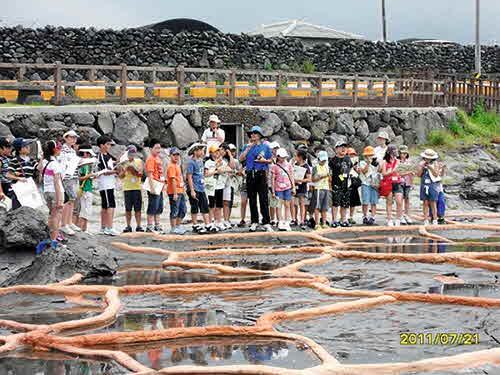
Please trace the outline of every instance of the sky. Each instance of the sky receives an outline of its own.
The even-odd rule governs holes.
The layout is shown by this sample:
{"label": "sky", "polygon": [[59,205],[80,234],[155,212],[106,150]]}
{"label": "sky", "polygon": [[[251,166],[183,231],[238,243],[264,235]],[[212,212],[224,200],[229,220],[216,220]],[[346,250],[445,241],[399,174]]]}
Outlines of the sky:
{"label": "sky", "polygon": [[[20,24],[26,27],[41,27],[49,24],[54,26],[110,28],[118,29],[145,25],[174,18],[192,18],[201,20],[214,26],[223,32],[237,33],[254,31],[258,25],[293,19],[298,19],[310,23],[362,35],[371,40],[381,40],[381,0],[253,0],[249,1],[227,0],[80,0],[24,0],[4,2],[0,15],[0,25],[11,26]],[[472,44],[475,40],[475,0],[386,0],[389,40],[397,40],[407,38],[428,38],[448,40]],[[500,0],[481,0],[481,39],[484,44],[500,43]]]}

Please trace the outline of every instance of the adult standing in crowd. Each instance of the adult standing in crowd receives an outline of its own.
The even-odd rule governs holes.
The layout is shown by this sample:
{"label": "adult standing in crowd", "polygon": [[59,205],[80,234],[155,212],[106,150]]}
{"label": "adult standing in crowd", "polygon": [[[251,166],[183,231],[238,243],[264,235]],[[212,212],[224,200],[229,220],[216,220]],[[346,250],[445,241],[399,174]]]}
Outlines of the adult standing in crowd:
{"label": "adult standing in crowd", "polygon": [[116,181],[116,176],[118,172],[115,168],[116,159],[110,154],[110,152],[113,141],[108,136],[100,136],[97,140],[97,145],[99,149],[97,169],[98,169],[98,175],[97,182],[101,198],[101,233],[104,234],[114,236],[118,235],[119,233],[113,229],[114,211],[116,207],[115,195]]}
{"label": "adult standing in crowd", "polygon": [[77,199],[78,190],[80,185],[77,165],[74,160],[78,159],[77,153],[74,148],[75,145],[79,136],[74,130],[70,130],[63,135],[64,143],[62,146],[60,160],[65,169],[63,176],[62,175],[64,188],[67,195],[68,199],[63,208],[62,221],[62,227],[61,231],[69,235],[74,235],[76,231],[80,231],[80,228],[72,223],[74,206]]}
{"label": "adult standing in crowd", "polygon": [[0,201],[4,201],[6,197],[10,197],[10,188],[11,180],[7,177],[7,173],[9,165],[9,158],[11,154],[12,148],[12,144],[7,138],[1,137],[0,140]]}
{"label": "adult standing in crowd", "polygon": [[375,157],[379,165],[383,162],[390,140],[388,133],[384,131],[380,131],[376,139],[377,145],[374,150],[375,152]]}
{"label": "adult standing in crowd", "polygon": [[255,232],[259,224],[259,211],[257,205],[257,198],[258,196],[260,207],[260,213],[262,217],[262,223],[266,231],[271,232],[273,231],[270,221],[269,209],[267,172],[272,161],[272,153],[270,147],[266,144],[262,143],[263,132],[260,126],[253,126],[248,134],[250,139],[250,143],[245,145],[239,158],[240,161],[246,161],[246,177],[248,197],[251,214],[251,222],[250,231]]}
{"label": "adult standing in crowd", "polygon": [[[30,150],[29,147],[31,142],[22,138],[16,138],[13,143],[14,153],[14,157],[10,159],[10,160],[7,172],[7,176],[11,181],[11,190],[13,185],[19,182],[25,182],[30,178],[34,178],[36,170],[37,161],[30,158],[29,154]],[[12,209],[14,210],[21,207],[21,204],[13,191],[11,194],[12,202]]]}
{"label": "adult standing in crowd", "polygon": [[221,121],[217,115],[213,114],[209,117],[208,124],[209,128],[204,131],[201,138],[202,142],[207,145],[208,150],[212,145],[219,146],[225,141],[225,131],[219,128]]}

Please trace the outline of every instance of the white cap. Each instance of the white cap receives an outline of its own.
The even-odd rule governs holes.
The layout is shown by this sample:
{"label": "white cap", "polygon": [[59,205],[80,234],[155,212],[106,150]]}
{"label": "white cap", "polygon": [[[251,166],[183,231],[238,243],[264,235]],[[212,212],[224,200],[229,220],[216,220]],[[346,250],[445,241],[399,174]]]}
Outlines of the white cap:
{"label": "white cap", "polygon": [[235,145],[233,144],[229,144],[228,146],[229,150],[236,150],[237,149]]}
{"label": "white cap", "polygon": [[79,135],[73,130],[71,130],[64,133],[63,138],[65,138],[69,136],[74,137],[79,137]]}
{"label": "white cap", "polygon": [[379,131],[378,138],[382,138],[388,140],[390,140],[388,133],[384,131],[381,131],[380,133]]}
{"label": "white cap", "polygon": [[279,148],[277,152],[277,156],[279,157],[286,158],[289,156],[287,150],[283,148]]}
{"label": "white cap", "polygon": [[212,115],[211,114],[207,123],[207,124],[211,124],[209,123],[211,122],[221,123],[221,121],[218,117],[217,115],[213,114]]}
{"label": "white cap", "polygon": [[94,149],[89,148],[91,149],[79,149],[79,152],[83,152],[81,153],[85,152],[88,153],[92,156],[95,156],[96,155],[94,151],[92,150]]}
{"label": "white cap", "polygon": [[270,141],[269,146],[271,149],[271,150],[276,148],[280,148],[280,144],[279,143],[274,141],[275,142],[271,142]]}

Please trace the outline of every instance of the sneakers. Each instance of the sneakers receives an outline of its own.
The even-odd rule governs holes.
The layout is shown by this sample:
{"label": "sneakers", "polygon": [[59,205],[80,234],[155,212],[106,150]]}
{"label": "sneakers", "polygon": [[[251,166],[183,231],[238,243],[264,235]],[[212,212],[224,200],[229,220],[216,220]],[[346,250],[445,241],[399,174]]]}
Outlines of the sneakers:
{"label": "sneakers", "polygon": [[203,224],[201,227],[200,225],[197,231],[198,234],[205,234],[209,231],[207,229]]}
{"label": "sneakers", "polygon": [[299,224],[297,220],[292,220],[289,225],[292,226],[298,226]]}
{"label": "sneakers", "polygon": [[405,216],[403,215],[401,218],[400,223],[403,225],[407,225],[407,221]]}
{"label": "sneakers", "polygon": [[277,221],[273,220],[270,222],[271,227],[272,226],[275,226],[279,223]]}
{"label": "sneakers", "polygon": [[356,222],[353,218],[349,218],[348,220],[349,224],[354,225],[356,224]]}
{"label": "sneakers", "polygon": [[387,222],[387,226],[391,226],[390,227],[394,226],[394,224],[393,220],[388,220]]}
{"label": "sneakers", "polygon": [[147,225],[146,232],[149,233],[156,233],[154,228],[153,225]]}
{"label": "sneakers", "polygon": [[339,225],[342,227],[351,227],[351,225],[348,221],[345,221]]}
{"label": "sneakers", "polygon": [[72,223],[72,224],[67,225],[72,229],[72,230],[76,232],[80,232],[81,230],[81,228],[76,225]]}
{"label": "sneakers", "polygon": [[323,230],[324,229],[329,229],[330,228],[329,225],[326,224],[321,226]]}
{"label": "sneakers", "polygon": [[432,225],[438,225],[438,221],[437,220],[433,220],[432,223]]}
{"label": "sneakers", "polygon": [[185,231],[182,227],[178,226],[174,228],[169,232],[172,234],[178,235],[182,235],[186,233],[186,229]]}
{"label": "sneakers", "polygon": [[123,231],[123,233],[131,233],[133,231],[131,226],[127,226]]}
{"label": "sneakers", "polygon": [[412,225],[413,223],[412,219],[408,216],[406,215],[404,215],[405,220],[407,224],[408,225]]}
{"label": "sneakers", "polygon": [[239,222],[237,226],[241,228],[246,226],[246,222],[243,220],[241,220],[240,223]]}
{"label": "sneakers", "polygon": [[274,232],[274,230],[272,226],[270,225],[272,224],[267,224],[265,225],[264,226],[264,230],[267,232]]}
{"label": "sneakers", "polygon": [[256,223],[252,223],[249,229],[250,232],[256,232],[258,227],[258,224]]}
{"label": "sneakers", "polygon": [[120,233],[116,231],[112,228],[105,228],[104,230],[104,234],[111,236],[118,236]]}
{"label": "sneakers", "polygon": [[375,218],[371,217],[367,220],[369,221],[369,225],[374,225],[375,223]]}
{"label": "sneakers", "polygon": [[369,218],[365,217],[363,217],[363,224],[366,225],[370,225],[370,221]]}
{"label": "sneakers", "polygon": [[66,242],[67,240],[62,233],[59,233],[56,239],[57,241],[62,242]]}
{"label": "sneakers", "polygon": [[226,227],[226,229],[232,229],[234,225],[229,221],[227,221],[224,223]]}
{"label": "sneakers", "polygon": [[68,235],[75,235],[75,231],[73,231],[69,225],[67,226],[63,227],[62,226],[61,231],[64,233]]}
{"label": "sneakers", "polygon": [[336,228],[340,226],[341,225],[340,222],[336,221],[334,221],[331,225],[331,227]]}
{"label": "sneakers", "polygon": [[315,226],[314,230],[318,231],[322,230],[322,226],[318,224],[318,225]]}
{"label": "sneakers", "polygon": [[307,223],[304,222],[300,224],[300,229],[303,230],[307,230],[308,227]]}
{"label": "sneakers", "polygon": [[289,231],[288,232],[292,231],[292,230],[291,226],[289,222],[285,222],[284,228],[285,226],[285,231]]}
{"label": "sneakers", "polygon": [[136,232],[144,232],[144,230],[141,226],[137,226],[136,228]]}
{"label": "sneakers", "polygon": [[397,226],[401,226],[401,223],[402,221],[398,219],[396,221],[395,219],[394,225]]}
{"label": "sneakers", "polygon": [[154,232],[158,234],[163,234],[165,233],[162,227],[160,226],[162,225],[158,225],[158,224],[154,226]]}
{"label": "sneakers", "polygon": [[279,220],[277,227],[278,230],[281,231],[286,231],[286,222],[280,221]]}
{"label": "sneakers", "polygon": [[441,225],[445,225],[446,223],[446,221],[444,217],[443,216],[439,216],[438,219],[438,224]]}

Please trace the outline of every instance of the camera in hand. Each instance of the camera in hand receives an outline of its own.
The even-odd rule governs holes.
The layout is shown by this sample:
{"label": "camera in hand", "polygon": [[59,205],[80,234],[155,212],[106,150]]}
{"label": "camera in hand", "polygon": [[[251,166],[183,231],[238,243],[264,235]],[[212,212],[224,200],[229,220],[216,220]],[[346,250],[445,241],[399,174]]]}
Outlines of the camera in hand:
{"label": "camera in hand", "polygon": [[379,164],[376,158],[374,158],[371,163],[372,166],[377,167],[379,166]]}

